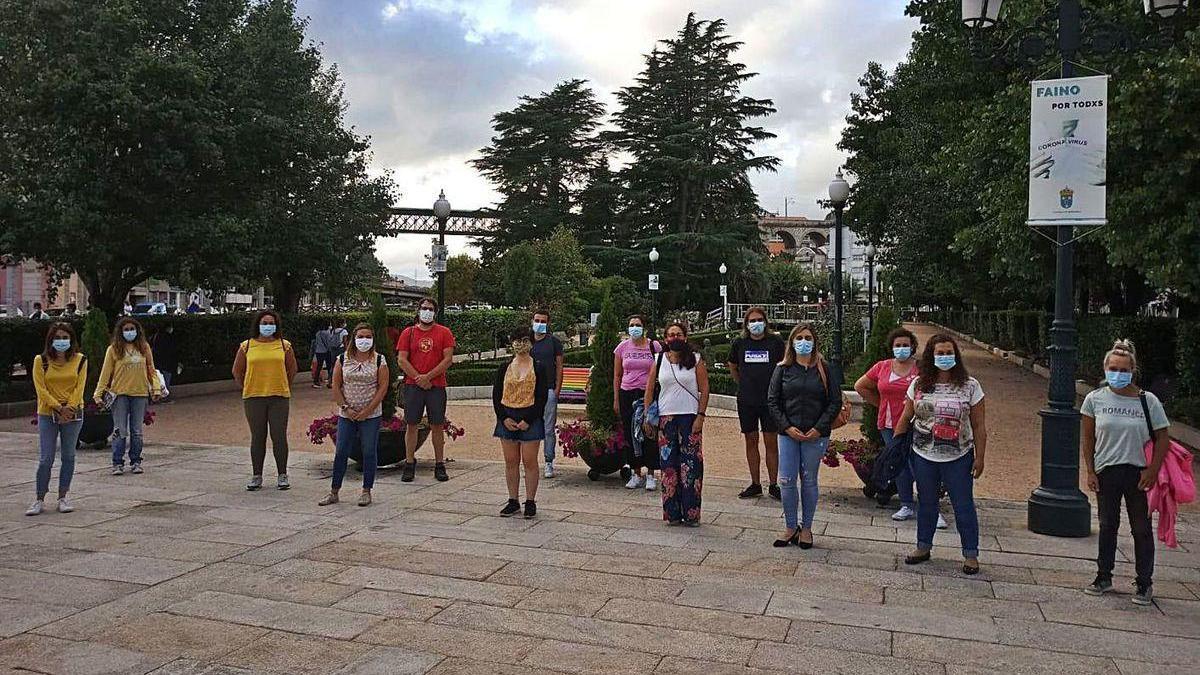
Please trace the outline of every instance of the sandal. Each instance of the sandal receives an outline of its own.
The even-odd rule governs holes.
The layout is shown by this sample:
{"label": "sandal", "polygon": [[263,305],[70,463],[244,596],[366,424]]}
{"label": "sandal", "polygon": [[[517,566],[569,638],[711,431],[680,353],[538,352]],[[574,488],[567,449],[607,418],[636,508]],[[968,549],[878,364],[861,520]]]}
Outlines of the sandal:
{"label": "sandal", "polygon": [[904,560],[906,565],[914,565],[926,562],[931,559],[931,551],[922,551],[918,549],[917,552],[906,556]]}

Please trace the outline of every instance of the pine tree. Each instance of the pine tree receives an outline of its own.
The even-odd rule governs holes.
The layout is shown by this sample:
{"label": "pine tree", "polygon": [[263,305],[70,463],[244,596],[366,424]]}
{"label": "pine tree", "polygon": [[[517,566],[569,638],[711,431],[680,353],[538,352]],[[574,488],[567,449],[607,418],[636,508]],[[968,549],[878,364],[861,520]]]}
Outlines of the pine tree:
{"label": "pine tree", "polygon": [[774,112],[773,101],[742,96],[740,87],[755,74],[731,58],[742,44],[726,35],[724,20],[703,21],[690,14],[675,39],[664,40],[646,58],[646,67],[633,84],[617,93],[622,109],[614,116],[617,129],[610,137],[616,149],[632,155],[633,162],[621,172],[627,202],[621,215],[627,234],[638,241],[638,265],[648,265],[643,254],[652,246],[660,250],[663,306],[672,307],[700,297],[715,297],[720,278],[713,272],[725,261],[732,267],[731,280],[736,286],[742,250],[761,250],[757,222],[757,197],[748,179],[749,171],[775,171],[779,158],[754,155],[752,145],[775,135],[749,122]]}
{"label": "pine tree", "polygon": [[520,242],[533,239],[548,239],[555,228],[561,225],[575,226],[577,200],[589,173],[596,165],[602,146],[595,132],[605,109],[583,79],[571,79],[537,96],[522,96],[518,107],[493,116],[493,128],[496,134],[472,164],[490,180],[503,197],[498,207],[504,224],[495,234],[484,239],[482,245],[485,259],[501,254]]}
{"label": "pine tree", "polygon": [[593,365],[589,381],[587,401],[587,415],[593,429],[602,429],[611,430],[616,424],[616,416],[612,408],[613,375],[613,352],[618,345],[622,318],[618,313],[611,293],[606,290],[597,321],[596,332],[592,342]]}

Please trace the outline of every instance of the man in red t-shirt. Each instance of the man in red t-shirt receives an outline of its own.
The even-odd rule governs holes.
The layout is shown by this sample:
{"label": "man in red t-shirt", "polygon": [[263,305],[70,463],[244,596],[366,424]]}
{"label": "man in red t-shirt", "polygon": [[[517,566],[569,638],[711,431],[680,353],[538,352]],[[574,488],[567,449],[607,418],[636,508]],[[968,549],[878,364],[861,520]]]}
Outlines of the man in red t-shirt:
{"label": "man in red t-shirt", "polygon": [[439,482],[448,480],[444,462],[444,432],[447,402],[445,373],[452,363],[455,339],[450,329],[435,322],[437,302],[429,297],[419,302],[417,322],[403,331],[395,344],[399,365],[405,376],[403,394],[406,428],[406,461],[401,480],[410,483],[415,477],[415,452],[418,435],[417,425],[426,416],[435,452],[435,477]]}

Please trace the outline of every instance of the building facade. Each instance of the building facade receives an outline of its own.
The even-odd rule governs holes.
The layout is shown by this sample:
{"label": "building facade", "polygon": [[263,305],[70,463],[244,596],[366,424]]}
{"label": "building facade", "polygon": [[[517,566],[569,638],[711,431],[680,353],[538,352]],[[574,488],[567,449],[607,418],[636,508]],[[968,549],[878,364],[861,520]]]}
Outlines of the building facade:
{"label": "building facade", "polygon": [[[801,216],[786,217],[770,214],[759,217],[760,235],[769,255],[773,257],[784,255],[788,256],[814,274],[831,274],[834,267],[834,240],[835,234],[834,217],[831,212],[822,220],[816,220]],[[843,247],[842,256],[843,270],[865,294],[869,275],[866,254],[867,243],[845,227],[843,233]],[[878,267],[875,272],[876,289],[878,289]]]}

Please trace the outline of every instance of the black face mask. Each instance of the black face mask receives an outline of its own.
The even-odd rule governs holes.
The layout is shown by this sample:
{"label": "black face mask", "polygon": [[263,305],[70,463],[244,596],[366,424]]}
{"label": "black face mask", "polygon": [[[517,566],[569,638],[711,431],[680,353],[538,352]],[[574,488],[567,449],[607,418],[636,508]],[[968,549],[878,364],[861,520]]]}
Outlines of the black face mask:
{"label": "black face mask", "polygon": [[667,341],[668,348],[672,351],[678,352],[683,350],[686,346],[686,340],[681,338],[675,338]]}

